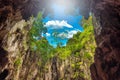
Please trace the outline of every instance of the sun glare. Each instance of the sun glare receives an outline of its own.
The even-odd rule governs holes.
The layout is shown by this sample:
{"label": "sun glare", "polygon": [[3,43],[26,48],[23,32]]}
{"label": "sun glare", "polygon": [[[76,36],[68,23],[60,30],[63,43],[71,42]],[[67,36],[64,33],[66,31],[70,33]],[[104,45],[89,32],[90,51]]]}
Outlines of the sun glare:
{"label": "sun glare", "polygon": [[[49,8],[51,8],[51,12],[49,13],[48,14],[44,19],[43,22],[45,23],[45,27],[47,27],[48,31],[46,35],[45,36],[48,41],[50,44],[51,45],[55,47],[57,47],[58,43],[62,43],[62,46],[65,46],[68,40],[73,37],[74,34],[78,34],[76,33],[79,32],[83,31],[83,29],[79,23],[81,21],[82,17],[79,13],[79,8],[75,8],[75,4],[73,3],[77,0],[51,0],[49,4]],[[56,35],[54,36],[53,34],[55,33]]]}
{"label": "sun glare", "polygon": [[52,5],[52,9],[56,10],[56,11],[61,13],[61,12],[70,10],[71,9],[74,7],[73,2],[72,0],[53,0],[55,1],[52,0],[51,7]]}

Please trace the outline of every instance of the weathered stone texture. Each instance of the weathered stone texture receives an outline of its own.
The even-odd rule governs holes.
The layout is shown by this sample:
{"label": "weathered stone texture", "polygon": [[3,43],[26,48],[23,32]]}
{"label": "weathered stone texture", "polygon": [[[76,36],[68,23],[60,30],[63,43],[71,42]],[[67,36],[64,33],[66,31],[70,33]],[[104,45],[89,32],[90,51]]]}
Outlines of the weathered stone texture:
{"label": "weathered stone texture", "polygon": [[[93,80],[120,80],[120,0],[84,0],[83,4],[83,8],[80,9],[83,10],[83,15],[88,16],[89,9],[90,10],[91,10],[93,14],[93,19],[95,31],[95,35],[97,46],[98,46],[96,50],[95,56],[95,60],[94,64],[91,65],[91,75]],[[26,20],[32,15],[36,15],[45,5],[40,2],[42,0],[0,0],[0,79],[3,80],[7,77],[9,79],[22,77],[23,78],[27,77],[26,78],[25,80],[29,80],[32,78],[28,74],[30,71],[33,76],[33,80],[37,75],[37,70],[33,70],[36,65],[36,64],[31,65],[30,61],[31,62],[33,62],[37,59],[33,60],[29,57],[33,57],[33,58],[37,55],[31,55],[29,51],[29,50],[26,49],[23,53],[27,54],[26,53],[28,54],[24,56],[21,55],[24,61],[24,59],[25,59],[24,63],[21,65],[20,70],[23,75],[22,75],[17,74],[17,76],[13,76],[18,72],[15,73],[15,70],[12,70],[13,64],[12,65],[10,61],[15,58],[10,58],[10,56],[15,56],[15,49],[19,48],[18,51],[21,50],[23,46],[19,45],[23,41],[19,41],[15,39],[14,40],[12,43],[9,39],[11,37],[22,39],[19,37],[25,38],[26,35],[21,35],[23,34],[21,30],[20,31],[16,29],[16,30],[12,32],[16,32],[17,30],[17,33],[10,33],[17,22],[21,21],[22,19],[26,19]],[[12,53],[10,53],[10,50],[6,50],[5,46],[6,44],[8,48],[14,48]],[[13,46],[9,46],[11,45],[7,42],[10,41]],[[24,66],[26,65],[30,67],[28,67]],[[88,4],[85,7],[84,5]],[[91,6],[91,9],[88,7]],[[26,61],[29,60],[29,63]],[[79,2],[82,4],[81,2],[82,0]],[[17,45],[18,47],[15,46]],[[32,74],[35,73],[34,75]]]}
{"label": "weathered stone texture", "polygon": [[92,10],[94,17],[94,22],[95,34],[97,45],[98,46],[96,50],[95,56],[95,60],[94,65],[93,63],[91,67],[92,79],[95,80],[120,80],[120,0],[93,0],[92,6]]}

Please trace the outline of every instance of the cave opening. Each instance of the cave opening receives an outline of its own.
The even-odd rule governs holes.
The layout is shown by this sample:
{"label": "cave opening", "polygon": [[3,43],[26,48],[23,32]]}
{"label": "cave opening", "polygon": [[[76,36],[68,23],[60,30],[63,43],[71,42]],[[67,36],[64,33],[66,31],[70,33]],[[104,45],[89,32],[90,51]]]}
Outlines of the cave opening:
{"label": "cave opening", "polygon": [[[78,6],[79,0],[71,1],[71,2],[68,0],[57,0],[53,2],[52,3],[53,0],[50,1],[52,2],[48,4],[50,5],[47,5],[48,8],[43,8],[41,12],[38,13],[37,17],[34,18],[32,17],[34,21],[31,30],[29,31],[30,41],[30,47],[32,51],[37,52],[37,53],[40,57],[42,62],[38,62],[39,65],[42,65],[39,67],[45,68],[45,67],[49,68],[51,63],[56,63],[51,65],[52,68],[55,67],[53,71],[53,68],[51,71],[56,74],[57,77],[64,79],[66,75],[71,75],[69,78],[67,77],[68,80],[73,79],[80,79],[85,78],[83,79],[91,80],[90,75],[90,70],[89,68],[92,63],[93,63],[94,59],[94,54],[96,45],[94,35],[93,23],[92,18],[92,14],[88,11],[86,12],[85,10],[81,9],[83,7]],[[52,60],[56,57],[56,61]],[[64,64],[67,60],[69,62],[65,64]],[[62,65],[67,66],[62,68],[62,66]],[[62,69],[62,71],[60,71],[60,69],[61,67]],[[85,13],[84,17],[83,14],[83,13]],[[48,72],[50,71],[46,70],[44,71],[48,71]],[[83,68],[80,67],[84,66],[83,67]],[[43,72],[44,74],[46,73],[44,72]],[[56,75],[52,76],[55,77],[55,76]],[[73,76],[72,74],[73,72]]]}
{"label": "cave opening", "polygon": [[[47,4],[45,5],[47,6],[43,7],[42,11],[40,11],[37,17],[39,17],[39,20],[41,19],[41,22],[43,22],[43,25],[40,26],[44,26],[44,28],[41,27],[41,31],[40,29],[39,32],[39,36],[32,36],[36,39],[40,39],[41,37],[45,37],[49,43],[49,44],[55,48],[59,45],[59,46],[63,47],[61,46],[66,46],[67,43],[69,39],[73,38],[73,35],[78,33],[79,32],[83,32],[84,30],[82,26],[83,24],[83,19],[87,19],[86,20],[90,17],[92,17],[91,13],[89,11],[85,10],[82,9],[84,5],[81,3],[85,3],[86,1],[81,2],[78,0],[71,1],[67,0],[57,0],[55,1],[51,0],[49,1],[43,4]],[[38,18],[36,18],[36,22],[33,23],[33,26],[40,25],[39,23],[37,25],[38,19]],[[85,13],[84,15],[83,17],[83,13]],[[49,2],[49,4],[47,3]],[[80,5],[82,6],[79,6]],[[40,17],[41,15],[41,18]],[[42,30],[43,29],[43,32]]]}
{"label": "cave opening", "polygon": [[[5,70],[10,68],[10,76],[7,77],[9,79],[13,79],[20,80],[17,78],[23,79],[52,80],[56,79],[67,80],[90,80],[90,73],[89,68],[91,64],[91,76],[93,80],[120,80],[120,55],[119,57],[120,49],[120,33],[119,29],[120,25],[120,0],[1,0],[0,3],[0,73],[0,78],[5,79],[9,71]],[[83,32],[79,32],[71,37],[67,42],[66,47],[61,44],[56,44],[59,45],[55,48],[51,45],[50,45],[48,39],[44,38],[44,34],[49,37],[50,35],[45,27],[42,26],[47,25],[46,18],[50,19],[52,15],[47,13],[52,13],[56,12],[58,14],[57,17],[63,13],[64,6],[67,6],[68,11],[65,11],[66,17],[70,14],[75,16],[74,12],[78,11],[80,15],[84,16],[82,24],[83,29],[84,27]],[[50,5],[54,2],[57,4],[53,5],[58,7],[56,11],[52,10],[51,9]],[[94,42],[94,35],[96,40],[97,45],[96,52]],[[54,36],[58,38],[58,31],[55,30]],[[49,23],[53,22],[60,23],[59,21],[53,21],[53,16]],[[36,16],[40,10],[42,12],[35,18],[29,16]],[[90,10],[93,13],[91,17],[89,17]],[[62,34],[63,39],[67,34]],[[92,20],[93,18],[94,28],[93,30]],[[62,3],[63,9],[59,8]],[[75,4],[75,10],[73,9],[73,4]],[[68,22],[62,21],[61,22],[65,24]],[[8,62],[12,65],[7,66]],[[67,24],[69,28],[72,25]],[[58,39],[56,39],[55,41],[61,41]],[[92,53],[95,51],[95,56]],[[39,26],[40,25],[43,27],[39,28]],[[69,30],[64,33],[70,32]],[[68,1],[65,4],[64,1]],[[68,6],[72,7],[68,9]],[[15,29],[19,27],[19,30]],[[18,36],[23,36],[19,38]],[[10,66],[12,66],[13,70]],[[40,30],[43,29],[44,31]],[[95,35],[94,33],[95,30]]]}
{"label": "cave opening", "polygon": [[[35,63],[37,66],[39,70],[36,74],[39,78],[40,79],[46,78],[46,80],[47,80],[47,77],[51,78],[51,80],[53,80],[52,78],[66,79],[70,80],[74,80],[79,79],[77,80],[86,79],[91,80],[90,76],[90,72],[89,68],[92,63],[93,63],[94,59],[95,58],[93,58],[96,45],[95,43],[93,26],[92,21],[92,14],[90,14],[89,8],[87,4],[87,10],[84,10],[83,6],[86,6],[82,4],[87,2],[85,1],[82,2],[78,0],[55,0],[57,1],[52,0],[48,1],[49,2],[43,1],[43,2],[38,0],[36,1],[31,0],[27,3],[23,2],[17,7],[17,4],[14,4],[14,6],[19,9],[20,7],[21,15],[18,9],[18,11],[17,16],[22,15],[23,20],[19,21],[14,25],[12,27],[8,33],[7,37],[5,38],[6,44],[4,44],[5,49],[12,54],[9,54],[10,58],[9,60],[13,60],[11,63],[16,70],[17,71],[12,71],[16,73],[18,78],[21,74],[19,74],[19,70],[24,68],[22,67],[27,65],[29,65],[28,71],[31,67],[31,62]],[[5,69],[1,74],[2,78],[6,79],[5,78],[8,74],[9,72]],[[22,8],[20,5],[24,3],[25,3]],[[51,76],[49,76],[45,77],[47,73]],[[37,13],[37,16],[32,16]],[[22,74],[27,74],[26,72]],[[10,75],[15,75],[14,73]],[[20,38],[18,37],[21,36]]]}

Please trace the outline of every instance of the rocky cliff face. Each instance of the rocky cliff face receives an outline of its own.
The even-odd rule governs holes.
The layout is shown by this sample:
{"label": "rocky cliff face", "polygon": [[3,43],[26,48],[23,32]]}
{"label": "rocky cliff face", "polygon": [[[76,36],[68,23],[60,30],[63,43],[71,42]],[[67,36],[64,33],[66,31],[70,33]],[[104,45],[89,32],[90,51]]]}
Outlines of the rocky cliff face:
{"label": "rocky cliff face", "polygon": [[19,21],[6,32],[6,33],[0,35],[2,35],[6,34],[5,35],[2,39],[1,47],[0,52],[0,80],[22,80],[20,79],[27,80],[32,80],[30,79],[35,78],[38,72],[38,70],[36,62],[37,58],[35,54],[32,54],[29,49],[27,39],[28,41],[28,31],[30,28],[30,26],[32,22],[26,22],[25,20],[21,20]]}
{"label": "rocky cliff face", "polygon": [[[35,54],[30,54],[33,52],[30,52],[29,47],[25,46],[27,45],[27,38],[28,32],[27,32],[30,28],[30,24],[24,20],[21,19],[28,19],[32,14],[36,15],[41,8],[40,5],[35,5],[36,3],[40,3],[40,1],[38,0],[0,0],[0,80],[8,79],[8,80],[12,79],[17,80],[19,80],[19,76],[21,79],[28,80],[33,80],[37,79],[38,73],[39,75],[37,63],[35,63],[37,59]],[[120,26],[120,0],[91,0],[92,5],[90,4],[88,0],[85,0],[88,2],[84,2],[90,5],[91,5],[92,13],[93,11],[94,20],[93,18],[95,28],[95,32],[97,47],[95,55],[95,60],[94,64],[92,64],[90,70],[91,68],[92,79],[95,80],[120,80],[120,53]],[[89,10],[88,7],[84,6],[85,8],[85,12]],[[56,78],[55,74],[53,74],[53,78],[55,79]],[[54,62],[50,64],[56,64],[56,62]],[[52,66],[53,69],[57,66]],[[56,73],[58,72],[54,71],[52,72]],[[84,15],[88,15],[88,13]],[[51,74],[50,71],[49,74]],[[45,77],[45,76],[46,75],[42,76]]]}
{"label": "rocky cliff face", "polygon": [[17,80],[22,79],[27,80],[31,80],[35,78],[38,72],[37,71],[38,68],[37,67],[36,63],[35,63],[37,59],[35,54],[32,54],[32,52],[30,52],[28,45],[27,47],[28,41],[27,43],[28,37],[28,32],[31,26],[31,24],[29,24],[33,22],[22,20],[22,18],[28,19],[28,16],[21,16],[26,14],[23,8],[25,8],[25,2],[27,0],[16,0],[18,1],[12,0],[1,0],[0,3],[0,80]]}
{"label": "rocky cliff face", "polygon": [[8,76],[9,72],[8,65],[9,67],[9,60],[8,55],[9,57],[9,51],[5,50],[4,46],[3,48],[3,43],[4,45],[7,44],[7,40],[5,40],[7,37],[10,30],[15,24],[15,23],[21,19],[22,19],[20,15],[19,16],[19,11],[15,12],[17,11],[13,9],[12,5],[12,1],[6,0],[4,1],[0,1],[0,16],[1,14],[0,19],[0,79],[3,80]]}
{"label": "rocky cliff face", "polygon": [[120,0],[93,0],[92,3],[92,10],[94,17],[94,23],[95,33],[97,45],[95,56],[95,61],[93,65],[91,67],[92,79],[95,80],[120,80]]}

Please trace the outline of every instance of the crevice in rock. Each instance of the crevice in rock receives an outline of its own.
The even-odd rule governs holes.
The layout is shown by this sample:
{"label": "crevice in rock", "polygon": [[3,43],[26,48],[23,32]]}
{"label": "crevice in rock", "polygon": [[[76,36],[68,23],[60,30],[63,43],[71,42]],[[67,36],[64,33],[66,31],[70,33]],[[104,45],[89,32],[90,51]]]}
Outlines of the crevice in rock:
{"label": "crevice in rock", "polygon": [[8,55],[7,51],[0,47],[0,69],[5,67],[5,66],[8,62],[8,60],[7,55]]}
{"label": "crevice in rock", "polygon": [[4,71],[0,73],[0,80],[5,80],[5,79],[8,75],[9,74],[9,70],[8,69],[4,69]]}

